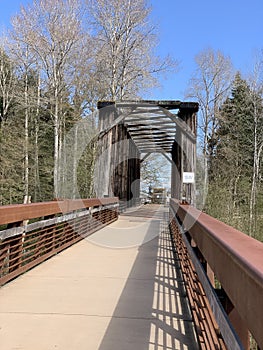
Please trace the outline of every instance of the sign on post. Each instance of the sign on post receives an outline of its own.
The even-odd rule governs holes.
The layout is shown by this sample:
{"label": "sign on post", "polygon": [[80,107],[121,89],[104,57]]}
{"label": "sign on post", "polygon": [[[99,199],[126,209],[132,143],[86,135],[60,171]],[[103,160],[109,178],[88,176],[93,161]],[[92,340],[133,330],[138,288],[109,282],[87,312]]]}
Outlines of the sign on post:
{"label": "sign on post", "polygon": [[193,172],[183,172],[183,183],[187,184],[191,184],[195,182],[195,173]]}

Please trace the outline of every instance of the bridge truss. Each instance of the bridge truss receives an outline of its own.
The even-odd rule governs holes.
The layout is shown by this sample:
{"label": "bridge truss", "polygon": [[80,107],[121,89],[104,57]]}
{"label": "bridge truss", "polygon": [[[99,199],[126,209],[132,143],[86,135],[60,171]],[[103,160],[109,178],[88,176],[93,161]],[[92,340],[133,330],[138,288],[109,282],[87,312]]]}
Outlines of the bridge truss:
{"label": "bridge truss", "polygon": [[98,139],[98,154],[95,179],[95,191],[98,197],[109,196],[118,196],[120,200],[131,205],[140,197],[140,164],[152,153],[162,154],[171,164],[171,196],[180,199],[185,196],[189,202],[193,203],[195,190],[193,183],[184,190],[182,180],[184,172],[194,172],[196,160],[196,114],[198,110],[198,104],[193,102],[169,101],[154,101],[145,100],[141,101],[98,102],[100,133]]}

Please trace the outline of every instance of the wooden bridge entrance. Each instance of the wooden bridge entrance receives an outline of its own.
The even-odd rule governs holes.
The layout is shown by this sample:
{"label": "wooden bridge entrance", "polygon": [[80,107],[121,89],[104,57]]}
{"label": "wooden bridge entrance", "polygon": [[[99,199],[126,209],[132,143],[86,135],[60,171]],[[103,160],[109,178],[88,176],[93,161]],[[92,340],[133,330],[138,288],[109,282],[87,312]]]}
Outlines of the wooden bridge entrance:
{"label": "wooden bridge entrance", "polygon": [[98,103],[99,113],[99,124],[100,134],[98,138],[98,154],[95,178],[95,192],[98,197],[109,196],[116,196],[130,207],[139,200],[140,192],[140,164],[152,153],[158,153],[166,157],[171,164],[171,197],[181,199],[184,195],[189,203],[193,203],[195,190],[194,183],[187,187],[183,194],[183,172],[194,172],[195,168],[196,148],[196,113],[198,109],[198,103],[174,101],[125,101],[120,102],[102,102]]}

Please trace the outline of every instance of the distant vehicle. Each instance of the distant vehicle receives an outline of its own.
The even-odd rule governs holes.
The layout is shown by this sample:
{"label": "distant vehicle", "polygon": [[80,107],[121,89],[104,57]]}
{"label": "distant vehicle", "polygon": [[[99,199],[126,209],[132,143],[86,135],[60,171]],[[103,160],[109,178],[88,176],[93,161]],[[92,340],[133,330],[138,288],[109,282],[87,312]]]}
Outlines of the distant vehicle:
{"label": "distant vehicle", "polygon": [[152,191],[152,195],[151,193],[152,199],[152,203],[157,204],[166,204],[166,201],[167,193],[165,188],[153,188]]}
{"label": "distant vehicle", "polygon": [[147,198],[143,198],[142,201],[143,204],[148,204],[152,203],[151,200],[152,199]]}
{"label": "distant vehicle", "polygon": [[142,204],[147,204],[151,203],[151,196],[147,193],[143,192],[142,191],[140,195],[141,203]]}

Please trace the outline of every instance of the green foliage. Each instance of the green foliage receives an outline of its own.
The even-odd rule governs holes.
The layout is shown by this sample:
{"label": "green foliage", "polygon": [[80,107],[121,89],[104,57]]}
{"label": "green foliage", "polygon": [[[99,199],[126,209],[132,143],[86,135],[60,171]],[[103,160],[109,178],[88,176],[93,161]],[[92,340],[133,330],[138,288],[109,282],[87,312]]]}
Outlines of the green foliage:
{"label": "green foliage", "polygon": [[[52,115],[54,108],[52,99],[50,97],[50,91],[48,86],[41,90],[41,94],[38,96],[39,90],[38,73],[36,70],[30,69],[27,73],[17,70],[17,74],[13,77],[15,80],[14,84],[15,90],[13,93],[14,97],[6,109],[5,118],[0,118],[0,204],[23,203],[24,197],[26,193],[25,182],[25,157],[27,151],[28,161],[29,185],[29,195],[33,202],[53,200],[54,187],[54,121]],[[81,108],[76,108],[69,92],[64,89],[60,105],[60,115],[62,116],[60,120],[60,156],[63,160],[63,138],[79,118],[82,112]],[[93,149],[89,149],[84,154],[80,162],[78,173],[78,177],[81,195],[88,197],[92,194],[92,184],[94,153]],[[25,127],[25,116],[27,112],[28,118],[27,132],[28,136],[27,146],[26,148]],[[0,109],[6,107],[3,102],[4,98],[3,93],[0,92]],[[65,180],[63,177],[63,168],[61,170],[61,181]],[[25,94],[26,85],[28,95],[25,101]],[[4,57],[10,61],[5,54]],[[61,160],[62,168],[64,163]]]}
{"label": "green foliage", "polygon": [[93,186],[94,165],[94,161],[96,156],[96,149],[95,145],[91,143],[91,144],[88,145],[86,149],[83,153],[78,164],[77,175],[77,185],[79,193],[81,198],[87,198],[94,197]]}
{"label": "green foliage", "polygon": [[13,120],[15,119],[7,121],[0,129],[1,138],[0,151],[0,165],[1,163],[0,172],[0,204],[5,205],[3,204],[20,203],[23,201],[23,140],[20,136],[23,129],[19,120]]}
{"label": "green foliage", "polygon": [[[30,187],[31,191],[30,193],[35,193],[34,201],[48,201],[53,199],[53,151],[54,147],[53,132],[53,126],[52,122],[47,115],[44,114],[39,121],[39,126],[38,151],[38,174],[39,178],[34,180]],[[37,170],[32,168],[31,178],[33,181],[33,170]],[[36,167],[37,165],[33,163],[32,167]]]}
{"label": "green foliage", "polygon": [[255,211],[255,223],[254,238],[255,238],[263,242],[263,184],[260,185],[257,195],[257,201]]}
{"label": "green foliage", "polygon": [[[263,225],[263,212],[262,193],[263,189],[259,178],[259,174],[255,175],[255,163],[254,159],[257,154],[258,140],[261,134],[261,129],[255,127],[263,121],[262,106],[263,106],[262,99],[252,91],[248,83],[238,73],[233,83],[231,95],[222,105],[219,117],[219,126],[217,130],[217,142],[215,152],[211,160],[209,171],[209,188],[205,210],[211,215],[231,225],[244,232],[262,240],[261,229]],[[261,114],[255,115],[255,111],[260,112]],[[252,187],[253,175],[254,177],[254,184]],[[252,191],[256,192],[253,198]]]}

